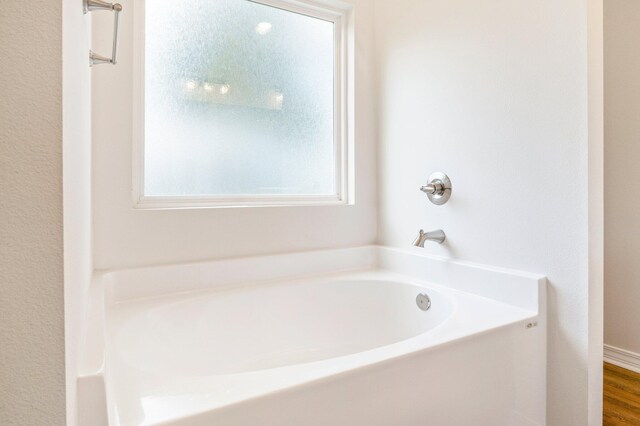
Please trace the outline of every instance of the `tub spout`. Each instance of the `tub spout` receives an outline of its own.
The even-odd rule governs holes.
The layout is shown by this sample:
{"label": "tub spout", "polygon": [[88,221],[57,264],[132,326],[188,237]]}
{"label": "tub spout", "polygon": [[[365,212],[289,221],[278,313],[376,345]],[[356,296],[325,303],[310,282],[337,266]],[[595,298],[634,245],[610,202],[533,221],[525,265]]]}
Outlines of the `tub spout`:
{"label": "tub spout", "polygon": [[437,230],[432,232],[425,232],[421,229],[418,236],[413,243],[413,246],[423,248],[426,241],[433,241],[439,244],[441,244],[445,241],[446,237],[445,233],[441,230]]}

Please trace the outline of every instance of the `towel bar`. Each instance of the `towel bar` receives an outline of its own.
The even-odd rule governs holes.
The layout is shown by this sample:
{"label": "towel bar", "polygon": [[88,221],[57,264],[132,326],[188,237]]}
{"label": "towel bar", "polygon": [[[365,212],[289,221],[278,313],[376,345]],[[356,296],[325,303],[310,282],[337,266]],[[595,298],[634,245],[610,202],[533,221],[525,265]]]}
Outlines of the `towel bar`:
{"label": "towel bar", "polygon": [[119,3],[110,3],[99,0],[84,0],[83,5],[85,14],[97,10],[105,10],[114,12],[114,30],[112,52],[111,58],[108,58],[95,53],[91,49],[89,52],[90,66],[102,64],[110,64],[115,65],[117,61],[118,34],[119,30],[119,16],[123,8]]}

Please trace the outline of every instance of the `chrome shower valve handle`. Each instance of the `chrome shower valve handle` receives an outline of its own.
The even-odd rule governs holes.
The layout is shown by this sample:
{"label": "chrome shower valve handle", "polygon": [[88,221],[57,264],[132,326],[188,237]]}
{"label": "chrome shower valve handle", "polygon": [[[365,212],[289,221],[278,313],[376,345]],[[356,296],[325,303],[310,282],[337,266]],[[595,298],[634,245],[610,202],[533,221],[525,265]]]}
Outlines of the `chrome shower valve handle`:
{"label": "chrome shower valve handle", "polygon": [[431,175],[428,183],[420,188],[421,191],[425,193],[433,204],[442,205],[446,203],[449,199],[451,197],[452,187],[451,181],[447,175],[440,172],[438,172]]}

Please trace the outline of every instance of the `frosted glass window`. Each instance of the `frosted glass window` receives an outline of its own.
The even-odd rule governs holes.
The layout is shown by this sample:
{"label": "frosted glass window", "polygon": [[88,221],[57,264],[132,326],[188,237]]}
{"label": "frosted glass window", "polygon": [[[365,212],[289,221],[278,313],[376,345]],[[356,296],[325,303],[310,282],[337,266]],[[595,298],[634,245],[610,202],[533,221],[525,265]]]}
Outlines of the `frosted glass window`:
{"label": "frosted glass window", "polygon": [[178,5],[175,0],[145,0],[144,70],[144,112],[143,197],[202,197],[206,198],[261,197],[339,197],[341,185],[339,128],[336,120],[337,91],[336,61],[341,57],[336,51],[336,22],[247,0],[184,0]]}

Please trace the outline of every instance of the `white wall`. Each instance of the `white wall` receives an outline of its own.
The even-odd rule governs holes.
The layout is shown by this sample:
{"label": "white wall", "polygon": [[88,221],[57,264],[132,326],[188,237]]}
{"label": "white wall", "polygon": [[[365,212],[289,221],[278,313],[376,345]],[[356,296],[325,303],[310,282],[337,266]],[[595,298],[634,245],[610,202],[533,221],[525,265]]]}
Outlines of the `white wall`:
{"label": "white wall", "polygon": [[603,23],[604,17],[603,0],[587,0],[587,62],[588,84],[588,239],[589,254],[588,259],[588,384],[588,420],[590,425],[598,425],[602,424],[603,400],[603,348],[604,332],[603,328],[604,312],[604,28]]}
{"label": "white wall", "polygon": [[65,421],[65,380],[64,357],[63,280],[62,113],[62,16],[59,2],[36,0],[27,3],[14,0],[2,2],[0,9],[0,98],[0,261],[0,425],[63,425]]}
{"label": "white wall", "polygon": [[[133,0],[124,0],[119,64],[115,67],[97,67],[93,74],[94,208],[95,268],[103,269],[248,255],[366,244],[376,242],[376,155],[373,66],[372,6],[368,0],[352,0],[356,7],[356,129],[356,205],[331,207],[259,208],[140,211],[132,209],[131,178],[132,156],[132,76]],[[111,16],[94,16],[94,49],[109,52],[112,23]]]}
{"label": "white wall", "polygon": [[86,305],[86,298],[92,272],[91,217],[91,104],[90,68],[88,64],[88,55],[90,36],[90,14],[84,15],[81,2],[74,0],[63,0],[63,9],[63,135],[64,143],[63,154],[65,281],[65,334],[67,401],[67,426],[77,425],[76,378],[81,331]]}
{"label": "white wall", "polygon": [[[593,348],[598,338],[598,240],[588,241],[589,210],[588,189],[598,190],[599,179],[588,182],[589,171],[598,174],[598,151],[601,144],[597,123],[590,129],[588,117],[601,121],[597,114],[598,32],[597,2],[588,6],[586,1],[543,0],[532,2],[505,0],[478,1],[376,0],[375,16],[379,81],[380,240],[386,245],[407,247],[420,229],[445,229],[449,241],[442,246],[428,244],[425,250],[434,254],[539,273],[549,276],[548,425],[600,425],[600,384],[589,379],[589,366],[596,369],[601,356]],[[434,171],[447,172],[454,184],[452,201],[443,207],[432,206],[418,189]],[[596,236],[599,200],[591,199]],[[589,282],[589,255],[593,255],[593,282]],[[589,159],[589,143],[593,143],[593,157]],[[594,313],[594,322],[588,321],[590,308]],[[589,89],[592,93],[593,109],[589,104]]]}
{"label": "white wall", "polygon": [[637,195],[637,187],[640,177],[640,55],[638,49],[640,42],[640,2],[631,0],[605,0],[605,181],[606,187],[605,236],[605,344],[640,354],[640,321],[637,316],[640,305],[640,268],[637,263],[640,256],[640,199]]}

